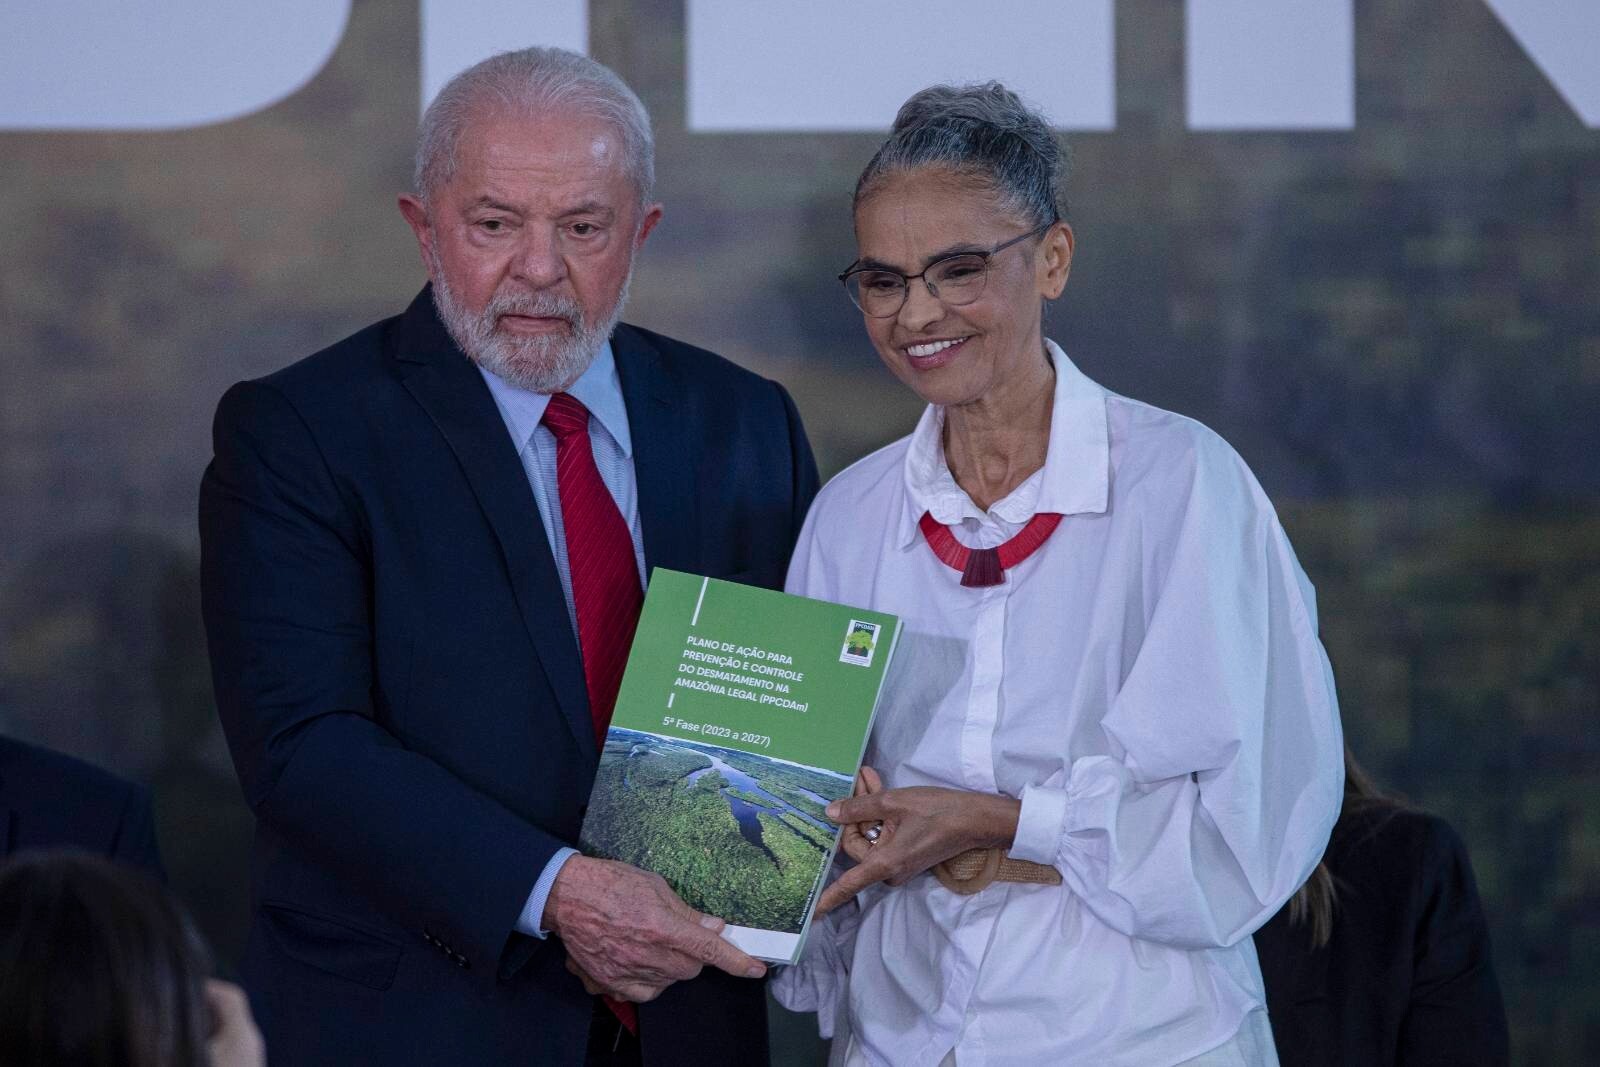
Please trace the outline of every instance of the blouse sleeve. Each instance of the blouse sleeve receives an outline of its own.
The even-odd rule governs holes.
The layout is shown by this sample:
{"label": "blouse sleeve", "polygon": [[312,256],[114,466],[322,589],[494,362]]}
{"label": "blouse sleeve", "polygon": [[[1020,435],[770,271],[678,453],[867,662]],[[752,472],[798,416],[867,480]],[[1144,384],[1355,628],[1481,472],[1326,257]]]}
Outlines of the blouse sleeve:
{"label": "blouse sleeve", "polygon": [[833,1038],[838,1032],[838,1023],[847,1010],[849,971],[856,936],[861,920],[862,908],[859,900],[852,900],[812,923],[799,959],[792,965],[779,967],[769,985],[776,1001],[793,1012],[816,1012],[819,1033],[822,1038]]}
{"label": "blouse sleeve", "polygon": [[1265,496],[1237,456],[1219,441],[1198,453],[1187,485],[1163,488],[1150,506],[1169,517],[1146,528],[1144,632],[1101,721],[1109,752],[1076,759],[1061,787],[1029,786],[1024,790],[1013,856],[1058,866],[1066,886],[1104,923],[1131,936],[1192,949],[1232,945],[1266,922],[1310,874],[1325,848],[1343,796],[1342,738],[1329,663],[1317,637],[1313,594]]}

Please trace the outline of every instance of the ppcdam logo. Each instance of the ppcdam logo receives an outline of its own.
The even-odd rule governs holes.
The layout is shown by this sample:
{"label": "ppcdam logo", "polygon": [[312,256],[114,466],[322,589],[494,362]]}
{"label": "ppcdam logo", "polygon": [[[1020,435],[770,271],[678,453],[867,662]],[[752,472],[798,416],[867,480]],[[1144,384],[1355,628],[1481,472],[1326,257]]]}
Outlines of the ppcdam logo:
{"label": "ppcdam logo", "polygon": [[840,662],[866,667],[872,664],[880,628],[879,624],[852,619],[849,623],[839,658]]}

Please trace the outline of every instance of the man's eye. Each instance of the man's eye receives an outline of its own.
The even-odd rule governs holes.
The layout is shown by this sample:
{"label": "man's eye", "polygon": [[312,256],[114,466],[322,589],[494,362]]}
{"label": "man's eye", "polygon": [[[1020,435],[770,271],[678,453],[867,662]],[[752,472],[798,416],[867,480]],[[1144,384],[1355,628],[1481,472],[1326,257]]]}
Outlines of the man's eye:
{"label": "man's eye", "polygon": [[479,227],[484,230],[491,233],[497,233],[503,231],[506,227],[504,221],[499,219],[486,219],[479,222]]}
{"label": "man's eye", "polygon": [[569,228],[575,236],[584,237],[590,236],[598,232],[598,228],[595,224],[588,222],[576,222]]}

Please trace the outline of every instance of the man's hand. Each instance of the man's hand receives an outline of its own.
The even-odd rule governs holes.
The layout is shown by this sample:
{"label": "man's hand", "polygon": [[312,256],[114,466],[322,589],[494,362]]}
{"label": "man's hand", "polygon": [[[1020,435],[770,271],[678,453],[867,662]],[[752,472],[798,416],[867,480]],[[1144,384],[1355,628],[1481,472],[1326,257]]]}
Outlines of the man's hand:
{"label": "man's hand", "polygon": [[707,963],[735,976],[757,978],[764,976],[765,966],[718,936],[725,922],[690,909],[659,876],[618,862],[574,856],[563,865],[550,891],[543,920],[544,928],[561,937],[569,954],[568,968],[584,980],[586,989],[622,1000],[644,1002],[655,998],[670,984],[696,976]]}
{"label": "man's hand", "polygon": [[[819,917],[848,901],[866,887],[881,881],[895,886],[972,847],[1009,847],[1015,836],[1020,803],[1016,798],[944,788],[919,786],[885,790],[875,770],[863,766],[854,797],[830,804],[825,812],[830,819],[845,826],[841,844],[857,865],[828,886],[817,903],[816,913]],[[879,822],[883,825],[875,842],[869,842],[862,831]]]}

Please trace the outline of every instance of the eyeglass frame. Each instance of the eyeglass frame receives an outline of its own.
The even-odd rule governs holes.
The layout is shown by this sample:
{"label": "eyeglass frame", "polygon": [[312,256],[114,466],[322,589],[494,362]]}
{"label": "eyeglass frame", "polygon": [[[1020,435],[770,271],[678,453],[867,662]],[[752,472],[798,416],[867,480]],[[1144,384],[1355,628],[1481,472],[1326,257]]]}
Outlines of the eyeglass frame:
{"label": "eyeglass frame", "polygon": [[927,264],[923,271],[910,276],[885,267],[863,267],[858,262],[837,276],[849,296],[849,279],[853,276],[869,272],[897,275],[902,281],[902,298],[893,311],[878,315],[868,312],[853,295],[850,302],[864,314],[874,318],[889,318],[899,314],[909,296],[911,281],[921,279],[933,298],[951,307],[966,306],[981,297],[982,290],[964,304],[950,304],[926,278],[927,273],[952,260],[968,257],[977,257],[983,260],[986,286],[991,259],[999,253],[1030,238],[1042,235],[1059,222],[1061,218],[1057,217],[1048,222],[986,250],[964,251],[940,257]]}

